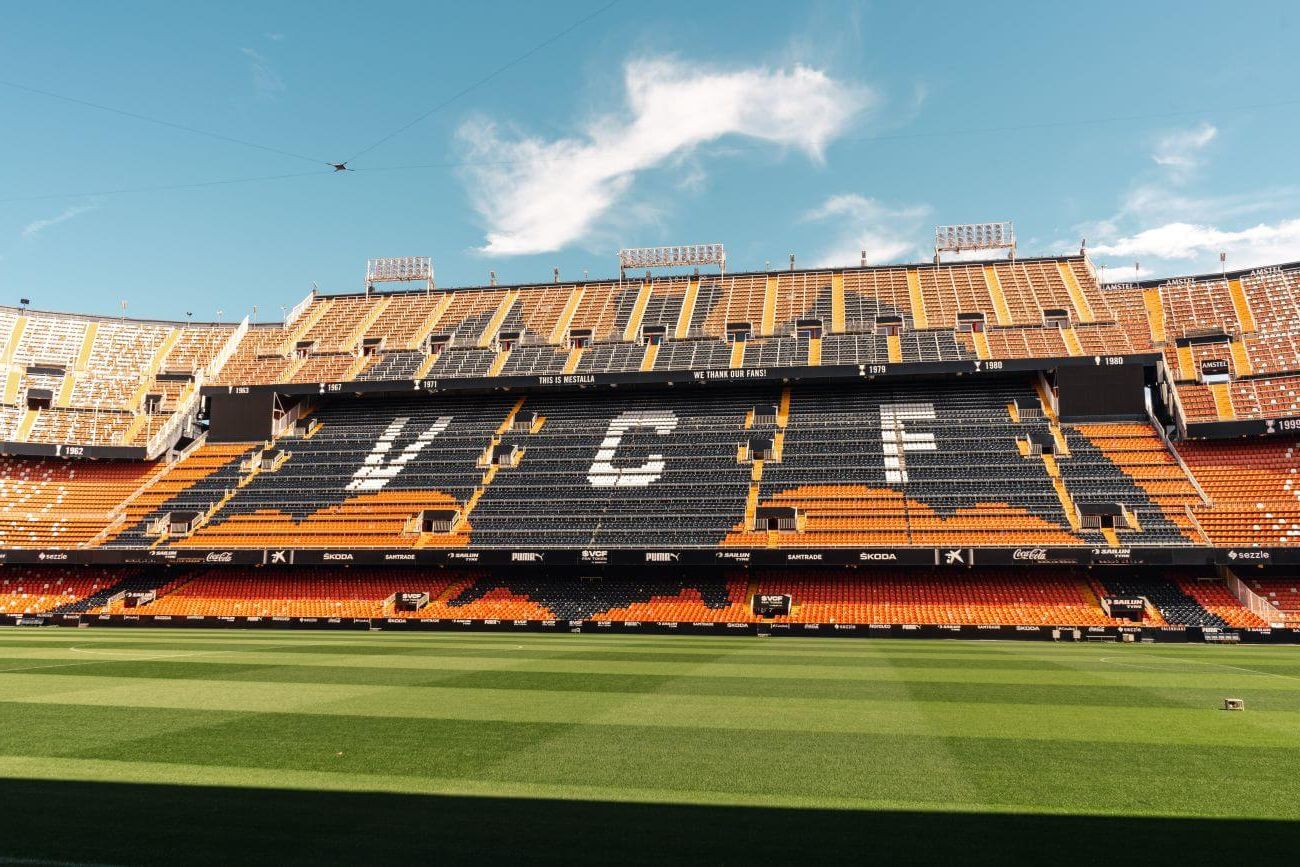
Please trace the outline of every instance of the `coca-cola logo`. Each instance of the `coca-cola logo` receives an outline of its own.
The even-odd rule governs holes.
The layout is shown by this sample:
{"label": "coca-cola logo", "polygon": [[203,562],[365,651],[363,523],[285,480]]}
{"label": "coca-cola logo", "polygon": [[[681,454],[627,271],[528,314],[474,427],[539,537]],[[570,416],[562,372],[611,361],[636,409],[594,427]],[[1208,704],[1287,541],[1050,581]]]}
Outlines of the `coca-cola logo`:
{"label": "coca-cola logo", "polygon": [[1019,548],[1013,552],[1012,559],[1018,561],[1032,561],[1039,562],[1046,561],[1047,557],[1047,550],[1043,548]]}
{"label": "coca-cola logo", "polygon": [[211,563],[228,563],[233,562],[233,552],[228,551],[222,552],[208,552],[204,561]]}

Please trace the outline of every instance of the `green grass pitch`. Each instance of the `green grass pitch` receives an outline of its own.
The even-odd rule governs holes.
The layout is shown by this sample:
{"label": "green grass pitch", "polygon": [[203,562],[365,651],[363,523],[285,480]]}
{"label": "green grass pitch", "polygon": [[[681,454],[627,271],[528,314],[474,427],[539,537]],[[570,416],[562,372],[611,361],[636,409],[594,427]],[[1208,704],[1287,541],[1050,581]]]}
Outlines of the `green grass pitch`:
{"label": "green grass pitch", "polygon": [[[1175,860],[1250,851],[1289,861],[1300,836],[1300,648],[933,641],[537,635],[42,629],[0,633],[0,857],[72,863],[355,863],[384,861],[560,863],[891,861],[1006,862],[1009,858]],[[1244,698],[1246,712],[1222,711],[1224,697]]]}

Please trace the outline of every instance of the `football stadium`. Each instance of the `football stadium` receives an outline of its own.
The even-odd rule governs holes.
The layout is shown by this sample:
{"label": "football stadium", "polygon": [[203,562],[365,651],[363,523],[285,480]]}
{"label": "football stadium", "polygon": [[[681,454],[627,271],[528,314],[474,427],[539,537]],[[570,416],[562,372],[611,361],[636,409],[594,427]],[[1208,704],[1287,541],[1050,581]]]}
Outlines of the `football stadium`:
{"label": "football stadium", "polygon": [[[4,308],[3,620],[4,764],[30,835],[12,854],[130,862],[141,854],[99,830],[137,802],[188,836],[187,813],[224,815],[202,834],[241,834],[268,861],[315,852],[389,858],[428,819],[480,826],[443,852],[507,857],[512,828],[547,829],[548,859],[727,858],[733,836],[762,839],[766,856],[852,855],[854,834],[901,847],[943,811],[966,832],[912,847],[917,856],[963,858],[972,836],[992,831],[1028,853],[1064,833],[1107,853],[1117,833],[1152,854],[1178,841],[1265,843],[1294,833],[1300,682],[1300,499],[1296,428],[1300,423],[1300,265],[1119,285],[1100,283],[1087,254],[1018,259],[1007,224],[939,228],[935,263],[728,274],[721,245],[623,250],[617,280],[437,288],[426,257],[370,261],[361,292],[308,295],[278,323],[180,324]],[[382,841],[345,823],[303,843],[296,832],[257,819],[329,808],[383,830]],[[62,833],[65,797],[91,804],[82,835]],[[673,829],[701,821],[729,829],[707,844]],[[986,247],[981,261],[942,262],[945,247]],[[803,828],[796,842],[766,828]],[[180,849],[164,832],[154,852]]]}
{"label": "football stadium", "polygon": [[1284,861],[1300,844],[1300,188],[1292,179],[1300,98],[1264,91],[1297,77],[1293,9],[1264,0],[1209,23],[1191,4],[933,6],[854,0],[737,4],[377,4],[348,11],[292,2],[226,6],[131,0],[118,4],[10,4],[0,28],[0,151],[0,864],[724,864]]}

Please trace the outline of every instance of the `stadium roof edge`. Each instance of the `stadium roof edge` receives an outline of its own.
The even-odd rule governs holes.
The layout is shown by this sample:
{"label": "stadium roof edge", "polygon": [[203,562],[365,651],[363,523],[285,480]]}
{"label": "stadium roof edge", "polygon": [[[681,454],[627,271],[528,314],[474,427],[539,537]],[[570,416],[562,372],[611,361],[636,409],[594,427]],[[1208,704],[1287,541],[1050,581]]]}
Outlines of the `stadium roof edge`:
{"label": "stadium roof edge", "polygon": [[161,319],[88,314],[70,312],[33,309],[11,305],[0,304],[0,311],[12,311],[19,315],[36,315],[96,322],[128,322],[138,324],[149,324],[185,327],[224,328],[235,329],[239,324],[239,320],[227,322],[185,321]]}
{"label": "stadium roof edge", "polygon": [[[1009,261],[1004,255],[986,258],[944,262],[937,265],[931,262],[896,263],[862,266],[843,266],[727,272],[726,277],[779,276],[785,274],[824,274],[897,270],[902,269],[930,269]],[[557,285],[566,286],[587,286],[614,283],[640,281],[640,277],[623,278],[609,277],[579,280],[562,280],[558,282],[530,282],[438,287],[434,292],[449,292],[523,289]],[[1062,255],[1045,255],[1030,257],[1016,257],[1017,262],[1035,262],[1080,260],[1085,258],[1077,253]],[[424,294],[427,290],[423,288],[377,290],[369,294],[386,295]],[[343,298],[364,296],[366,292],[321,292],[319,298]],[[688,279],[686,274],[670,274],[656,279]]]}
{"label": "stadium roof edge", "polygon": [[1241,278],[1264,268],[1276,268],[1284,270],[1293,270],[1300,269],[1300,260],[1270,265],[1262,265],[1223,272],[1214,272],[1186,275],[1174,275],[1137,281],[1116,281],[1101,285],[1105,286],[1116,285],[1133,285],[1148,288],[1157,287],[1176,280],[1191,280],[1197,282]]}

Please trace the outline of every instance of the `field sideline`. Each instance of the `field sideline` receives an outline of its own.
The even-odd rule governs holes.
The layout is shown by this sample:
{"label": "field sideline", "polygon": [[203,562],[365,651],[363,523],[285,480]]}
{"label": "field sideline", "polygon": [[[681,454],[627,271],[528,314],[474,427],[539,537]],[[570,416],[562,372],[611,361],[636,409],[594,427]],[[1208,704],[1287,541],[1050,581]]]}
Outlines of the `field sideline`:
{"label": "field sideline", "polygon": [[[448,862],[482,856],[532,862],[693,860],[736,863],[808,857],[993,860],[1035,854],[1166,857],[1184,848],[1300,844],[1300,649],[1281,647],[1050,645],[1046,643],[610,636],[44,629],[0,632],[0,769],[7,807],[0,856],[81,863],[350,861],[404,858]],[[1220,710],[1228,696],[1246,699],[1244,714]]]}

